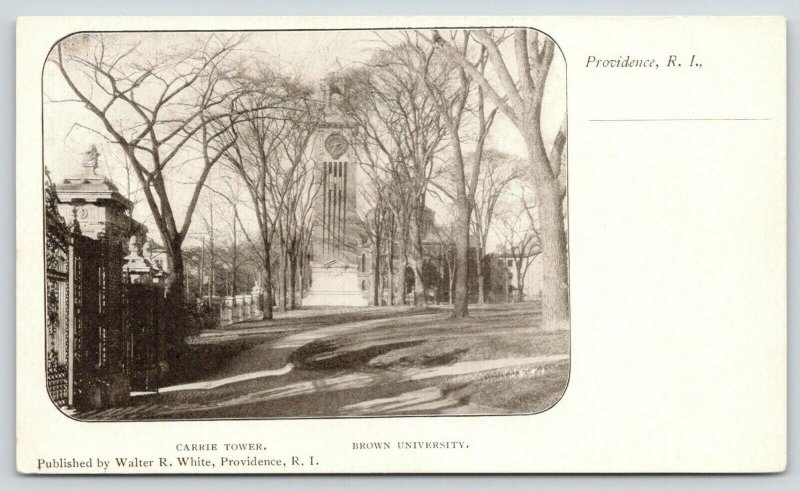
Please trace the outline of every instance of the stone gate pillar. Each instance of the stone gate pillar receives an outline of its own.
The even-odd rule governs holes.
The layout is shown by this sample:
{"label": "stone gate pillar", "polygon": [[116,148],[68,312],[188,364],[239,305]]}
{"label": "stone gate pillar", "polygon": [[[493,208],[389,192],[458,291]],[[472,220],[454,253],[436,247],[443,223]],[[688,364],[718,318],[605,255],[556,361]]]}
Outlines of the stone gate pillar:
{"label": "stone gate pillar", "polygon": [[127,215],[132,207],[131,202],[120,194],[115,184],[97,172],[99,154],[93,144],[90,149],[82,154],[82,171],[56,185],[56,192],[59,212],[69,224],[77,222],[83,235],[98,241],[104,276],[96,287],[101,306],[101,318],[97,323],[103,334],[97,337],[100,346],[82,346],[87,350],[97,350],[103,354],[99,367],[93,367],[86,383],[92,386],[83,388],[91,405],[108,406],[117,404],[128,399],[130,392],[130,386],[125,369],[125,349],[126,335],[122,314],[123,262],[127,243],[136,223]]}

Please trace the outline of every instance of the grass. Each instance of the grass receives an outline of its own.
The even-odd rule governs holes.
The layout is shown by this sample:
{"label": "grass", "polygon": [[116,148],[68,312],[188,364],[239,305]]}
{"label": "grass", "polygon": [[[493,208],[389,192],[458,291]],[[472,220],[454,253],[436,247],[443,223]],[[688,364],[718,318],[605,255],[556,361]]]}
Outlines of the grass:
{"label": "grass", "polygon": [[569,362],[562,362],[536,371],[527,371],[523,370],[499,374],[493,374],[468,382],[456,378],[448,382],[443,389],[450,396],[476,405],[494,407],[515,413],[536,413],[544,411],[555,405],[565,392],[569,378]]}
{"label": "grass", "polygon": [[[377,326],[355,327],[346,333],[338,332],[306,344],[292,353],[289,359],[299,367],[308,370],[397,370],[448,365],[461,361],[477,361],[569,354],[569,331],[545,332],[538,329],[539,313],[536,304],[514,304],[473,309],[469,319],[451,319],[444,310],[435,315],[400,317]],[[555,404],[565,391],[569,375],[569,361],[544,367],[526,366],[446,377],[436,381],[445,393],[467,404],[495,408],[500,412],[531,413],[543,411]]]}
{"label": "grass", "polygon": [[[212,389],[159,394],[144,402],[155,404],[149,412],[138,412],[136,417],[201,418],[229,417],[242,418],[329,416],[349,415],[347,408],[356,405],[371,407],[421,391],[441,394],[444,410],[407,406],[396,414],[440,414],[452,409],[459,414],[528,414],[547,410],[562,397],[569,378],[569,331],[549,332],[539,329],[540,306],[535,303],[471,306],[469,319],[452,319],[447,308],[391,308],[341,309],[329,315],[316,309],[282,313],[274,320],[239,324],[213,333],[186,346],[173,363],[172,384],[215,379],[283,367],[290,362],[294,368],[284,375],[252,379]],[[394,415],[391,405],[381,415]]]}

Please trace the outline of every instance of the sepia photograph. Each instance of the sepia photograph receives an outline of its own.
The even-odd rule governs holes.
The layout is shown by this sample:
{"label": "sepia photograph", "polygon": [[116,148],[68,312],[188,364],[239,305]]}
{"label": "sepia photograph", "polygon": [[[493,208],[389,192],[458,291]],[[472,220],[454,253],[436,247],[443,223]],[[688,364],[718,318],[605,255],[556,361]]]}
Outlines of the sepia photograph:
{"label": "sepia photograph", "polygon": [[192,3],[187,14],[116,16],[100,11],[18,18],[15,50],[16,104],[14,185],[16,326],[13,362],[17,474],[156,475],[263,474],[293,476],[432,474],[513,474],[784,473],[788,465],[787,220],[787,19],[777,16],[659,16],[469,15],[456,9],[444,16],[356,15],[346,8],[310,16],[226,12],[210,15]]}
{"label": "sepia photograph", "polygon": [[567,179],[567,68],[556,39],[534,28],[226,31],[77,31],[54,44],[42,69],[43,221],[45,225],[46,321],[43,351],[48,395],[57,409],[76,421],[122,421],[429,416],[530,415],[552,409],[566,392],[570,376],[570,305]]}

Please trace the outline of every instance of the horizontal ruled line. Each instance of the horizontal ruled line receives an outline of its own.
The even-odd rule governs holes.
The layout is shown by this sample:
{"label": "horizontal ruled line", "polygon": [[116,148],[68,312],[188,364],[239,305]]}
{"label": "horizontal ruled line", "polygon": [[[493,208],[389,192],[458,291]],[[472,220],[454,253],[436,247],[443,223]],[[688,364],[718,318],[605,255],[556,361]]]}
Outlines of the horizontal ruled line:
{"label": "horizontal ruled line", "polygon": [[627,118],[625,119],[589,119],[590,122],[664,122],[687,121],[771,121],[771,118]]}

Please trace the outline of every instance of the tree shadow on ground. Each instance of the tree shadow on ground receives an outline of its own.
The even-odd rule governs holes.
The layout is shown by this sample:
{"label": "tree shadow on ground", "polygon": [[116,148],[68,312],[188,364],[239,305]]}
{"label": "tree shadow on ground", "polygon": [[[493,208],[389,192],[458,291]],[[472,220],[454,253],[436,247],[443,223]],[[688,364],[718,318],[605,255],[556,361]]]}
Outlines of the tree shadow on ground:
{"label": "tree shadow on ground", "polygon": [[312,370],[327,369],[351,369],[363,366],[374,358],[390,351],[420,344],[422,340],[389,343],[369,346],[362,349],[347,350],[339,351],[339,346],[332,340],[321,340],[309,343],[294,351],[289,357],[289,361],[299,368]]}

